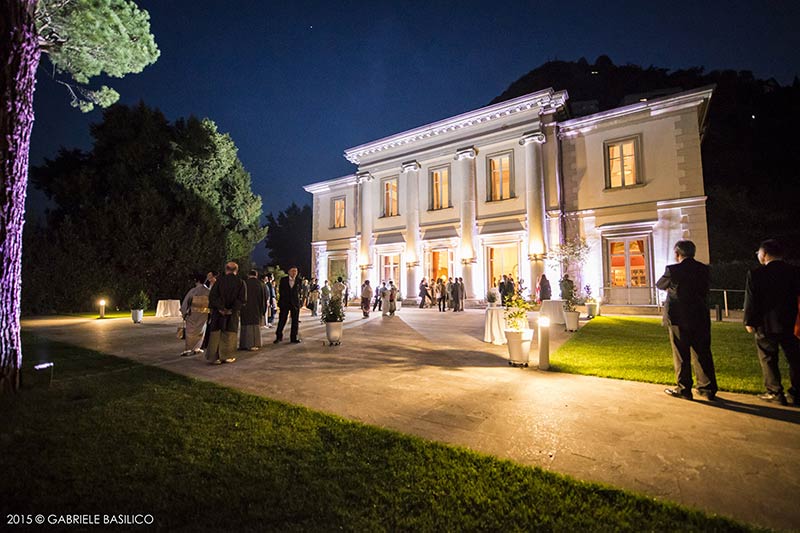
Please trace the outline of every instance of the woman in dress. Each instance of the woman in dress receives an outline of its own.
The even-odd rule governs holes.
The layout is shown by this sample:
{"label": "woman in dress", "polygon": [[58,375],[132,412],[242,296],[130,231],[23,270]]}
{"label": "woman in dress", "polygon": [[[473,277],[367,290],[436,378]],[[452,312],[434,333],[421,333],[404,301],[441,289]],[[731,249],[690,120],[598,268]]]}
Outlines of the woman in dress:
{"label": "woman in dress", "polygon": [[195,286],[186,293],[181,306],[181,313],[185,322],[185,349],[180,356],[187,356],[202,352],[201,346],[206,329],[209,314],[208,301],[208,297],[210,290],[204,285],[205,277],[199,274],[194,275]]}
{"label": "woman in dress", "polygon": [[363,315],[363,318],[368,318],[370,311],[370,306],[372,295],[372,289],[369,280],[365,280],[361,287],[361,307]]}

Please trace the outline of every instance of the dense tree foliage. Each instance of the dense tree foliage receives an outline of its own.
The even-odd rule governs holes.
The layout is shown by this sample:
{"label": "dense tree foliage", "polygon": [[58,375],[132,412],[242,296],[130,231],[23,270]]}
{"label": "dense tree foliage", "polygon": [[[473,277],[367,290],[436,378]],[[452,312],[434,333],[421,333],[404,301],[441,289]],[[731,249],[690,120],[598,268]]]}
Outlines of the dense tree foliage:
{"label": "dense tree foliage", "polygon": [[265,243],[269,253],[271,265],[279,265],[285,270],[294,265],[298,267],[301,275],[310,276],[311,266],[310,260],[311,254],[312,224],[312,208],[308,205],[298,206],[293,202],[289,207],[278,213],[276,218],[271,212],[267,217],[267,224],[269,228]]}
{"label": "dense tree foliage", "polygon": [[250,177],[238,159],[235,145],[228,135],[219,133],[213,121],[191,118],[170,124],[160,112],[141,104],[133,108],[117,105],[104,112],[103,121],[90,129],[95,142],[91,152],[62,150],[56,158],[33,170],[31,180],[54,203],[42,224],[26,229],[24,268],[26,279],[23,295],[24,309],[31,312],[72,311],[91,308],[100,296],[111,300],[111,305],[123,307],[130,295],[144,289],[152,299],[181,297],[192,271],[219,270],[228,258],[249,264],[249,255],[267,231],[260,226],[261,198],[252,193]]}
{"label": "dense tree foliage", "polygon": [[113,77],[121,77],[130,72],[138,72],[158,59],[159,53],[149,27],[149,15],[129,0],[4,0],[0,5],[0,159],[0,258],[3,264],[0,279],[0,393],[18,389],[22,357],[20,334],[22,248],[25,202],[27,190],[30,136],[34,118],[33,99],[37,72],[43,52],[51,61],[53,77],[66,76],[68,80],[58,79],[72,93],[72,105],[88,112],[94,105],[109,106],[119,98],[118,93],[106,86],[93,91],[81,85],[88,82],[89,78],[104,73]]}
{"label": "dense tree foliage", "polygon": [[705,73],[702,67],[671,71],[662,68],[627,65],[617,66],[606,56],[600,56],[593,65],[582,59],[575,62],[551,61],[533,70],[510,85],[493,103],[510,99],[543,88],[566,89],[570,94],[569,111],[571,116],[578,116],[619,106],[636,98],[626,100],[625,96],[666,94],[714,84],[715,90],[711,100],[702,148],[703,167],[708,206],[709,235],[712,263],[753,262],[755,249],[762,239],[774,237],[784,241],[794,259],[800,259],[800,224],[793,223],[797,200],[800,196],[800,152],[797,148],[800,141],[796,125],[800,119],[800,82],[796,78],[792,86],[782,86],[773,79],[759,81],[748,71],[716,71]]}

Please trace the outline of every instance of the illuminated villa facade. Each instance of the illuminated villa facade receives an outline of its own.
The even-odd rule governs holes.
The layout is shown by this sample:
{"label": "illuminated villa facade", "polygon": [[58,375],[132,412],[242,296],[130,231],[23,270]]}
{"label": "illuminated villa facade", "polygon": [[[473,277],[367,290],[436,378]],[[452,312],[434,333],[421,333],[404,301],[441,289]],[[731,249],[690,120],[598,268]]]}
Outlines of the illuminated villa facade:
{"label": "illuminated villa facade", "polygon": [[558,298],[559,264],[544,259],[547,251],[564,240],[583,237],[591,248],[590,256],[580,271],[570,272],[582,288],[586,284],[608,304],[656,304],[655,281],[672,259],[674,241],[691,238],[697,245],[697,259],[708,263],[708,242],[700,144],[712,87],[652,99],[564,121],[567,91],[543,90],[426,125],[345,150],[345,157],[358,167],[353,174],[304,186],[313,196],[312,274],[321,279],[349,278],[351,284],[394,280],[404,298],[415,299],[421,278],[463,277],[468,301],[478,303],[504,273],[523,280],[529,291],[541,273],[546,273]]}

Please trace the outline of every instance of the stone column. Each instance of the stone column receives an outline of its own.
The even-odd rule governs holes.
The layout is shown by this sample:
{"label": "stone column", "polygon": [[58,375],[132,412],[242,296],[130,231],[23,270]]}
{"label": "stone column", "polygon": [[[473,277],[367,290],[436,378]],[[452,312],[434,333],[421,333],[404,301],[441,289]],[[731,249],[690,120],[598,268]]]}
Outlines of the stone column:
{"label": "stone column", "polygon": [[419,191],[419,175],[420,165],[416,160],[401,164],[401,173],[405,175],[405,185],[407,193],[407,214],[405,262],[406,266],[406,285],[402,291],[405,296],[405,300],[417,300],[417,288],[422,277],[422,255],[420,234]]}
{"label": "stone column", "polygon": [[461,237],[460,252],[465,290],[467,299],[478,299],[477,290],[479,283],[477,278],[480,274],[477,264],[477,257],[475,246],[477,240],[476,205],[475,160],[477,153],[474,147],[457,150],[453,180],[452,184],[461,190]]}
{"label": "stone column", "polygon": [[546,253],[545,228],[544,181],[542,159],[542,145],[546,140],[545,134],[537,131],[523,135],[519,142],[524,147],[525,153],[526,210],[528,233],[528,256],[530,268],[530,278],[526,283],[531,291],[532,296],[535,292],[535,282],[544,271],[544,258]]}
{"label": "stone column", "polygon": [[360,233],[359,252],[357,258],[357,263],[361,273],[361,277],[359,285],[372,276],[374,267],[373,262],[372,245],[373,221],[375,215],[373,211],[373,203],[372,184],[374,177],[368,172],[359,172],[356,176],[356,181],[359,187],[360,204],[359,209]]}

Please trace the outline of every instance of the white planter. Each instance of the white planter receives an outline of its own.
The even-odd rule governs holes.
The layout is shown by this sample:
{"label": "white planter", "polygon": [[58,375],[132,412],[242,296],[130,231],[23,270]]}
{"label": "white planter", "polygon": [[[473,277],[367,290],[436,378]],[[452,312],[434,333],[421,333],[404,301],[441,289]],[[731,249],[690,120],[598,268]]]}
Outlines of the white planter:
{"label": "white planter", "polygon": [[593,318],[599,314],[598,305],[597,303],[587,303],[586,305],[587,317],[589,318]]}
{"label": "white planter", "polygon": [[534,333],[533,329],[527,329],[521,331],[505,330],[505,335],[507,340],[507,344],[509,356],[509,364],[514,365],[527,366],[529,361],[529,355]]}
{"label": "white planter", "polygon": [[576,311],[570,312],[566,311],[564,312],[566,324],[566,330],[571,331],[577,331],[578,327],[578,324],[580,313]]}
{"label": "white planter", "polygon": [[330,345],[339,345],[341,340],[343,327],[343,322],[326,322],[326,336],[328,341]]}
{"label": "white planter", "polygon": [[134,323],[141,323],[143,319],[143,315],[144,311],[141,309],[134,309],[136,310],[131,310],[131,313],[132,319]]}

